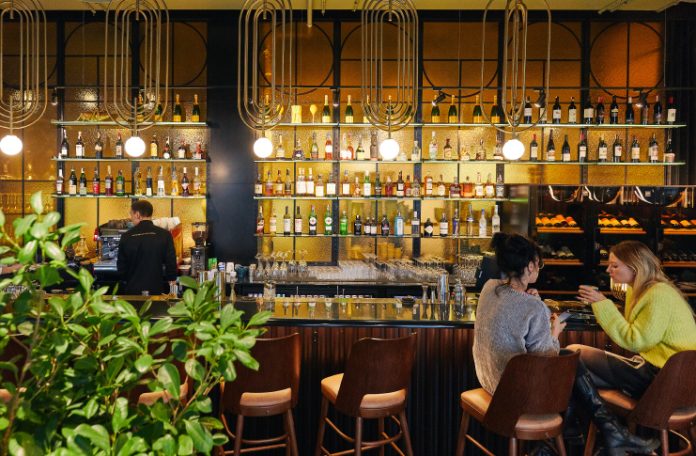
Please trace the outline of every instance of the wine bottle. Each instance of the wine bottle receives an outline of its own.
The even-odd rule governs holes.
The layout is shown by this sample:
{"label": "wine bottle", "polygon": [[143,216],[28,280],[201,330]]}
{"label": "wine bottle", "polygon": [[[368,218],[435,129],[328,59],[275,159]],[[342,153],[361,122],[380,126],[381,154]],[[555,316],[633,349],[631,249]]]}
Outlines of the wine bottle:
{"label": "wine bottle", "polygon": [[366,172],[364,177],[363,188],[363,196],[367,198],[368,198],[372,196],[372,184],[370,180],[369,174],[370,173]]}
{"label": "wine bottle", "polygon": [[437,96],[434,96],[432,104],[431,113],[431,123],[440,123],[441,120],[440,115],[440,110],[437,101]]}
{"label": "wine bottle", "polygon": [[180,102],[180,96],[179,94],[175,94],[175,103],[173,109],[172,121],[175,122],[182,122],[186,119],[183,113],[183,109]]}
{"label": "wine bottle", "polygon": [[198,96],[197,94],[194,94],[194,101],[192,109],[191,119],[191,122],[200,122],[200,107],[199,103]]}
{"label": "wine bottle", "polygon": [[333,145],[330,133],[326,133],[326,140],[324,148],[325,160],[333,160]]}
{"label": "wine bottle", "polygon": [[676,123],[677,114],[677,110],[676,106],[674,102],[674,97],[670,96],[668,99],[668,102],[666,107],[667,111],[667,124],[671,125],[675,123]]}
{"label": "wine bottle", "polygon": [[557,97],[556,95],[554,104],[552,108],[552,123],[557,124],[561,124],[562,110],[558,95]]}
{"label": "wine bottle", "polygon": [[656,137],[655,133],[653,133],[650,140],[649,145],[648,151],[649,161],[652,163],[657,163],[659,160],[659,146]]}
{"label": "wine bottle", "polygon": [[156,134],[153,134],[150,144],[150,158],[156,159],[159,155],[159,148]]}
{"label": "wine bottle", "polygon": [[427,218],[425,223],[424,224],[424,228],[423,237],[432,237],[434,232],[433,225],[430,219],[431,218]]}
{"label": "wine bottle", "polygon": [[283,234],[286,236],[290,236],[292,231],[292,222],[291,218],[289,214],[289,207],[287,206],[286,205],[283,220]]}
{"label": "wine bottle", "polygon": [[95,152],[95,158],[98,159],[102,159],[103,155],[103,149],[104,145],[101,138],[101,133],[99,130],[97,133],[97,137],[96,139],[94,148]]}
{"label": "wine bottle", "polygon": [[299,206],[296,208],[296,212],[294,222],[294,234],[297,235],[301,235],[303,231],[303,223],[300,211],[300,207]]}
{"label": "wine bottle", "polygon": [[603,97],[598,97],[598,100],[597,105],[595,110],[596,112],[596,118],[597,124],[604,124],[605,122],[605,107],[603,101]]}
{"label": "wine bottle", "polygon": [[635,115],[633,107],[632,98],[633,97],[629,96],[627,101],[625,117],[625,124],[634,124],[635,120]]}
{"label": "wine bottle", "polygon": [[500,108],[498,105],[498,100],[497,95],[494,95],[493,100],[493,105],[492,105],[490,117],[491,123],[501,123],[501,118],[502,116]]}
{"label": "wine bottle", "polygon": [[399,171],[398,176],[398,180],[397,180],[395,196],[398,197],[404,197],[405,195],[405,185],[402,174],[402,171]]}
{"label": "wine bottle", "polygon": [[387,237],[390,235],[390,223],[385,213],[382,217],[381,224],[381,235]]}
{"label": "wine bottle", "polygon": [[523,123],[527,124],[531,124],[533,122],[532,120],[532,116],[533,110],[530,98],[531,97],[527,96],[525,102],[524,106],[524,110]]}
{"label": "wine bottle", "polygon": [[562,161],[565,162],[570,162],[571,160],[571,156],[570,147],[568,141],[568,136],[566,133],[564,140],[564,142],[562,146]]}
{"label": "wine bottle", "polygon": [[331,123],[332,121],[332,117],[331,108],[329,105],[329,98],[327,93],[324,98],[324,105],[322,111],[322,123]]}
{"label": "wine bottle", "polygon": [[662,122],[662,105],[660,101],[659,95],[655,95],[655,103],[653,109],[653,123],[659,126]]}
{"label": "wine bottle", "polygon": [[577,108],[575,104],[574,97],[571,97],[571,100],[568,109],[568,123],[571,124],[576,124],[577,122]]}
{"label": "wine bottle", "polygon": [[588,94],[586,101],[586,103],[583,109],[583,123],[588,124],[593,124],[594,122],[594,108],[590,97]]}
{"label": "wine bottle", "polygon": [[610,106],[610,124],[618,124],[619,122],[619,107],[616,96],[612,96],[612,102]]}
{"label": "wine bottle", "polygon": [[58,195],[62,195],[64,190],[64,182],[63,171],[60,167],[58,170],[58,175],[56,179],[55,186],[56,184],[56,194]]}
{"label": "wine bottle", "polygon": [[168,160],[172,158],[172,154],[169,135],[168,137],[167,135],[165,142],[165,144],[163,150],[162,157],[166,160]]}
{"label": "wine bottle", "polygon": [[600,138],[598,145],[598,161],[601,162],[606,162],[608,159],[608,147],[602,135]]}
{"label": "wine bottle", "polygon": [[313,160],[318,160],[319,158],[319,149],[316,140],[316,132],[312,132],[312,143],[310,149],[310,159]]}
{"label": "wine bottle", "polygon": [[453,155],[452,154],[452,147],[450,143],[450,138],[446,138],[446,143],[443,148],[443,159],[446,160],[452,160]]}
{"label": "wine bottle", "polygon": [[580,140],[577,147],[578,149],[578,161],[581,162],[586,162],[587,160],[587,142],[585,134],[582,130],[580,133]]}
{"label": "wine bottle", "polygon": [[622,157],[623,149],[622,144],[620,140],[618,133],[615,137],[615,140],[613,144],[613,154],[612,154],[614,163],[615,162],[621,162],[623,161]]}
{"label": "wine bottle", "polygon": [[121,170],[119,170],[116,179],[115,185],[116,195],[119,196],[124,196],[125,194],[125,180],[123,174]]}
{"label": "wine bottle", "polygon": [[261,204],[259,204],[258,211],[256,227],[256,234],[259,235],[264,235],[265,221],[263,213],[263,208]]}
{"label": "wine bottle", "polygon": [[308,222],[309,227],[308,228],[309,235],[316,235],[317,233],[317,226],[318,222],[315,210],[315,206],[311,205],[309,217]]}
{"label": "wine bottle", "polygon": [[640,146],[636,136],[634,134],[631,149],[631,162],[636,163],[640,162]]}
{"label": "wine bottle", "polygon": [[98,167],[95,167],[93,179],[92,184],[92,191],[93,195],[97,196],[101,194],[100,184],[101,186],[101,184]]}
{"label": "wine bottle", "polygon": [[255,183],[254,190],[254,195],[257,196],[262,196],[263,194],[263,183],[261,179],[261,173],[257,173],[257,179]]}
{"label": "wine bottle", "polygon": [[86,196],[87,194],[87,181],[84,169],[85,168],[81,168],[81,172],[79,180],[79,195],[82,196]]}
{"label": "wine bottle", "polygon": [[361,235],[363,230],[361,217],[357,213],[353,224],[353,233],[356,237]]}
{"label": "wine bottle", "polygon": [[439,222],[439,233],[440,237],[447,237],[448,235],[449,227],[449,223],[446,214],[446,213],[443,209],[442,215]]}
{"label": "wine bottle", "polygon": [[475,105],[473,111],[473,123],[478,124],[483,123],[483,113],[482,108],[480,104],[480,96],[476,94],[475,101]]}
{"label": "wine bottle", "polygon": [[272,213],[270,218],[269,221],[269,227],[268,231],[270,235],[275,235],[277,231],[277,219],[275,213]]}
{"label": "wine bottle", "polygon": [[647,95],[640,109],[640,121],[642,125],[647,125],[649,122],[650,109],[650,105],[648,101],[647,100]]}
{"label": "wine bottle", "polygon": [[479,221],[479,237],[486,237],[487,235],[487,222],[485,209],[481,209],[481,211]]}
{"label": "wine bottle", "polygon": [[676,154],[673,150],[671,137],[668,137],[668,138],[664,154],[664,162],[669,163],[675,162],[675,158]]}
{"label": "wine bottle", "polygon": [[85,158],[84,151],[84,143],[82,139],[82,136],[81,131],[78,131],[78,137],[76,143],[76,155],[75,153],[76,158]]}
{"label": "wine bottle", "polygon": [[69,183],[68,188],[68,194],[71,195],[76,195],[77,193],[78,184],[77,183],[77,179],[74,168],[72,168],[71,171],[68,182]]}
{"label": "wine bottle", "polygon": [[546,153],[546,161],[556,161],[555,144],[553,138],[553,130],[550,130],[549,136],[549,140],[547,144]]}
{"label": "wine bottle", "polygon": [[185,166],[183,169],[183,175],[181,181],[181,195],[185,197],[191,196],[190,195],[190,182],[187,175],[187,169]]}
{"label": "wine bottle", "polygon": [[530,161],[538,161],[538,143],[536,138],[536,134],[533,134],[533,138],[530,144]]}
{"label": "wine bottle", "polygon": [[184,139],[182,137],[181,143],[177,151],[177,158],[180,159],[186,159],[187,157],[187,149],[186,144]]}
{"label": "wine bottle", "polygon": [[67,132],[65,128],[63,128],[63,136],[60,147],[58,155],[58,158],[68,158],[69,154],[69,144],[67,140]]}
{"label": "wine bottle", "polygon": [[[156,106],[153,118],[154,122],[161,122],[163,119],[163,107],[161,103],[159,98],[157,98],[156,101]],[[154,94],[153,97],[154,99]]]}
{"label": "wine bottle", "polygon": [[352,106],[351,101],[351,95],[347,95],[347,103],[345,111],[345,123],[348,124],[352,124],[354,121],[354,115]]}
{"label": "wine bottle", "polygon": [[[113,194],[113,178],[111,172],[111,167],[109,164],[107,167],[107,175],[105,179],[105,195],[108,196],[112,196]],[[69,179],[72,181],[72,179],[74,176],[74,169]],[[72,187],[72,182],[69,183]]]}
{"label": "wine bottle", "polygon": [[500,216],[498,211],[498,207],[496,204],[494,207],[494,212],[491,219],[491,234],[493,235],[496,233],[500,232],[500,227],[501,223]]}
{"label": "wine bottle", "polygon": [[329,236],[333,234],[333,220],[332,216],[331,205],[327,204],[325,213],[324,218],[324,235]]}
{"label": "wine bottle", "polygon": [[458,121],[458,116],[457,109],[454,103],[454,95],[452,95],[451,98],[451,103],[448,112],[448,123],[452,124],[453,123],[457,123]]}

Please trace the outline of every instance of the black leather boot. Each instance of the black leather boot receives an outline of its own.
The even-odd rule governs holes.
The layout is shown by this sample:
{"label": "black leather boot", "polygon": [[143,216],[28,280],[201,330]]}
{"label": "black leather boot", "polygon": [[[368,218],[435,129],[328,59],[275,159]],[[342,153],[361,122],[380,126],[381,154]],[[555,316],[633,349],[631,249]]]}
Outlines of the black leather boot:
{"label": "black leather boot", "polygon": [[578,446],[583,446],[585,443],[585,433],[589,427],[585,416],[581,416],[581,407],[578,406],[577,399],[571,397],[563,419],[564,423],[563,432],[563,438],[569,445]]}
{"label": "black leather boot", "polygon": [[615,415],[611,413],[599,395],[590,377],[589,373],[585,372],[576,377],[574,388],[575,397],[586,407],[591,414],[591,418],[602,435],[605,443],[604,449],[610,456],[623,456],[627,453],[642,454],[649,454],[660,445],[658,439],[644,439],[632,434],[620,423]]}

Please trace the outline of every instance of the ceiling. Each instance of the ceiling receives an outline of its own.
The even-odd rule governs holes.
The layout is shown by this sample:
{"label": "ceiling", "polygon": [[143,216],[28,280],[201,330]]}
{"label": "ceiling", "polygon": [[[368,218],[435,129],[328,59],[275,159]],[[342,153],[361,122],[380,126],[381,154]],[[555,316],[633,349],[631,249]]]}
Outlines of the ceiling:
{"label": "ceiling", "polygon": [[[548,0],[553,10],[593,10],[597,11],[606,10],[638,10],[657,11],[677,3],[677,0]],[[165,0],[169,9],[196,10],[202,9],[207,10],[240,9],[244,0]],[[485,7],[487,0],[414,0],[417,9],[480,10]],[[41,0],[46,10],[80,10],[89,9],[90,4],[96,9],[104,8],[108,4],[108,0],[96,0],[88,3],[83,0]],[[353,9],[356,0],[325,0],[325,8],[329,10],[346,9]],[[322,6],[322,0],[294,0],[293,5],[295,9],[306,9],[308,1],[313,2],[314,10],[320,10]],[[544,0],[526,0],[530,9],[540,9],[544,7]],[[493,7],[504,8],[504,0],[495,0]],[[358,0],[359,4],[363,0]]]}

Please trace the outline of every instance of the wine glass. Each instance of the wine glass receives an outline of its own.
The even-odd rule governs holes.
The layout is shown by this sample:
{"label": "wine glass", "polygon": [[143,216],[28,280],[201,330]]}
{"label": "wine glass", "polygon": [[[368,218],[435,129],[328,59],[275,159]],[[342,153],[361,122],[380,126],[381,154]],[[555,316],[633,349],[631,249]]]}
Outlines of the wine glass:
{"label": "wine glass", "polygon": [[318,109],[317,105],[313,104],[311,104],[309,108],[312,118],[312,123],[315,123],[315,115],[318,111]]}
{"label": "wine glass", "polygon": [[617,283],[610,279],[610,289],[613,296],[618,300],[624,302],[626,298],[626,293],[628,288],[628,284],[624,283]]}

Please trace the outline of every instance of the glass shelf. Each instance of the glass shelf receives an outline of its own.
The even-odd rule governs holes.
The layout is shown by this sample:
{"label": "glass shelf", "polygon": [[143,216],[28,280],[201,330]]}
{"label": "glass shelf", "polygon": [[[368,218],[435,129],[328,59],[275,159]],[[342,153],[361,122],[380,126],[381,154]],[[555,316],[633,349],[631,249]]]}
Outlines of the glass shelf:
{"label": "glass shelf", "polygon": [[464,202],[499,202],[510,201],[510,198],[460,198],[438,197],[393,197],[395,196],[369,197],[335,196],[320,197],[304,196],[301,195],[297,196],[254,196],[254,200],[330,200],[369,201],[441,201]]}
{"label": "glass shelf", "polygon": [[[531,124],[520,124],[518,128],[541,128],[545,129],[558,128],[594,129],[601,130],[624,129],[664,129],[685,128],[686,124],[602,124],[562,123],[558,124],[548,123],[540,123],[535,125]],[[279,123],[276,127],[309,127],[320,128],[343,127],[368,128],[378,128],[373,125],[368,123],[353,123],[333,122],[331,123]],[[414,123],[407,124],[404,128],[412,127],[435,128],[494,128],[494,126],[488,123],[473,123],[469,122],[449,123]],[[501,128],[510,126],[504,123],[499,123],[494,125]],[[95,122],[86,122],[89,124]]]}
{"label": "glass shelf", "polygon": [[681,166],[685,165],[685,162],[636,162],[638,163],[630,162],[593,162],[598,166]]}
{"label": "glass shelf", "polygon": [[[95,127],[109,127],[127,129],[131,128],[128,126],[124,126],[113,121],[75,121],[51,120],[51,124],[54,125],[64,127],[76,126]],[[207,128],[208,126],[207,122],[166,122],[140,122],[136,125],[140,127],[148,127],[152,126],[169,127],[192,128]]]}
{"label": "glass shelf", "polygon": [[[686,162],[628,162],[568,161],[548,161],[540,160],[536,161],[524,160],[511,161],[509,160],[440,160],[400,161],[346,160],[279,160],[255,160],[255,163],[297,163],[310,165],[313,164],[329,163],[350,164],[448,164],[471,165],[496,165],[500,164],[505,165],[527,166],[544,165],[585,166],[683,166]],[[90,161],[87,159],[69,159],[66,161],[77,161],[81,160]],[[189,160],[186,161],[200,162],[205,160]],[[177,161],[173,159],[170,160],[158,159],[161,161]],[[130,159],[133,161],[138,161],[138,159]],[[149,159],[142,159],[139,161],[145,161]],[[108,161],[113,159],[102,159]],[[66,159],[59,159],[63,161]]]}
{"label": "glass shelf", "polygon": [[399,236],[393,235],[384,236],[379,234],[377,235],[358,235],[352,234],[342,235],[336,234],[326,235],[322,234],[310,235],[306,233],[300,234],[292,234],[288,235],[275,233],[277,234],[254,234],[254,237],[261,238],[272,238],[276,237],[287,238],[304,238],[327,239],[333,238],[346,239],[352,238],[359,239],[428,239],[453,240],[491,239],[492,236],[440,236],[434,235],[430,237],[427,237],[419,235],[407,235]]}
{"label": "glass shelf", "polygon": [[[326,123],[317,122],[311,123],[313,122],[301,123],[292,123],[282,122],[275,125],[278,127],[302,127],[325,128],[331,128],[342,125],[336,122]],[[357,125],[355,124],[345,124],[348,125]]]}
{"label": "glass shelf", "polygon": [[52,157],[50,160],[60,162],[141,162],[164,163],[170,162],[175,163],[207,163],[207,159],[180,159],[148,158],[139,158],[135,157],[131,158],[104,158],[98,159],[93,157],[79,158],[74,157],[62,158]]}
{"label": "glass shelf", "polygon": [[337,198],[334,196],[327,196],[323,197],[309,196],[297,195],[299,196],[254,196],[254,200],[333,200]]}
{"label": "glass shelf", "polygon": [[484,165],[505,164],[514,163],[506,160],[448,160],[428,159],[426,160],[422,160],[422,164],[479,164]]}
{"label": "glass shelf", "polygon": [[138,195],[140,196],[132,195],[111,195],[107,196],[102,194],[98,195],[89,194],[85,195],[71,195],[63,194],[59,195],[54,193],[50,195],[54,198],[69,199],[67,198],[84,199],[175,199],[198,200],[202,200],[206,198],[206,195],[190,196],[152,196]]}

